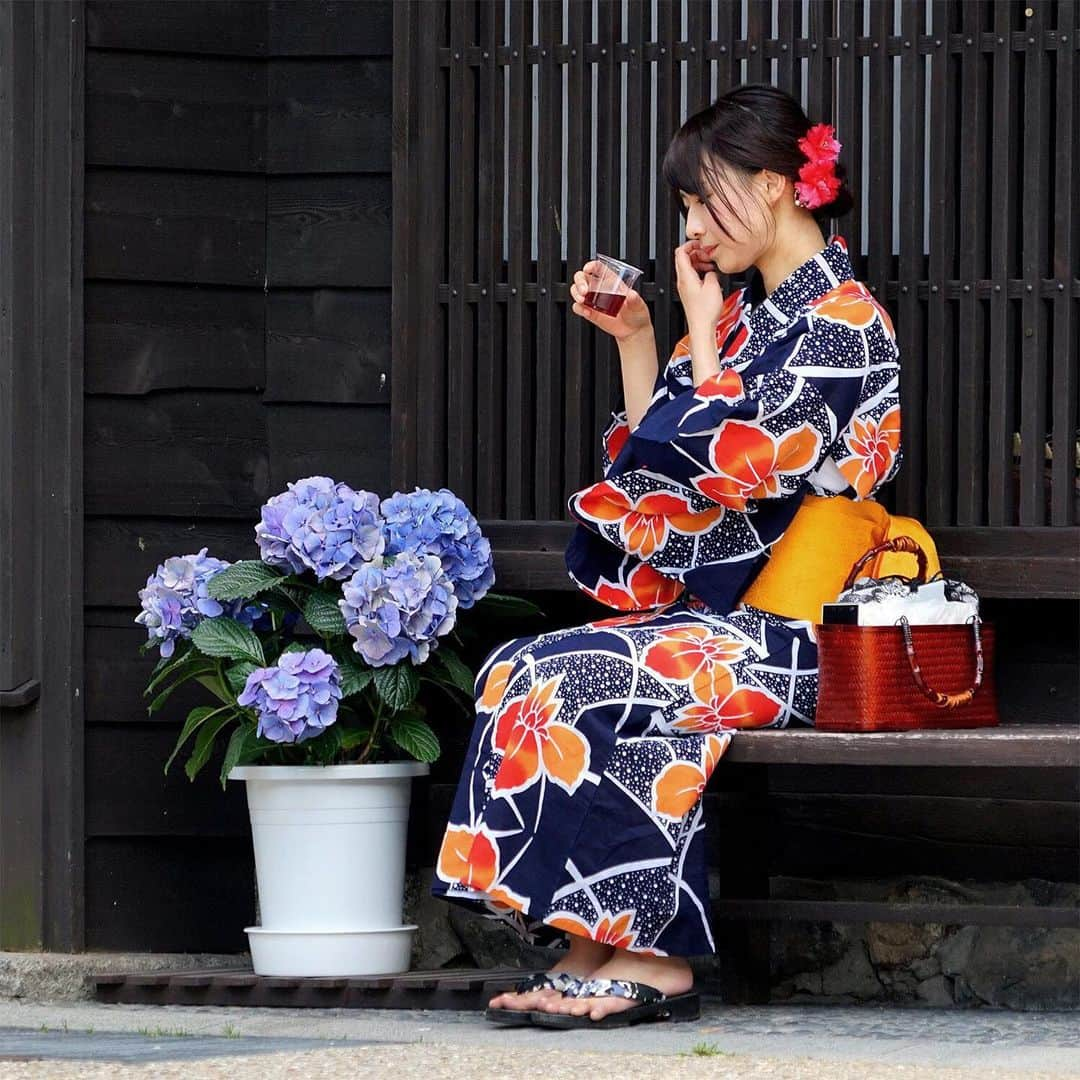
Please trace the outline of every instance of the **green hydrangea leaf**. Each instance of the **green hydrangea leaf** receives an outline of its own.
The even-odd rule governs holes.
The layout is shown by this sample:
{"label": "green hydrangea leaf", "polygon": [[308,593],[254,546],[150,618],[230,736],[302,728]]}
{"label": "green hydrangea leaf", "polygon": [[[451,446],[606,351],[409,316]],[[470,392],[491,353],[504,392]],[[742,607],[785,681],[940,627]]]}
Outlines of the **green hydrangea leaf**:
{"label": "green hydrangea leaf", "polygon": [[474,695],[475,675],[454,651],[444,644],[440,644],[439,648],[432,651],[430,656],[446,673],[452,684],[471,697]]}
{"label": "green hydrangea leaf", "polygon": [[399,717],[395,717],[390,723],[388,729],[391,738],[399,747],[418,761],[430,763],[438,760],[441,750],[437,735],[426,722],[414,713],[407,713]]}
{"label": "green hydrangea leaf", "polygon": [[194,628],[192,635],[192,641],[199,650],[206,655],[234,660],[247,660],[260,666],[265,666],[265,658],[260,640],[255,633],[235,620],[224,616],[206,619]]}
{"label": "green hydrangea leaf", "polygon": [[233,564],[213,576],[207,583],[207,590],[210,596],[216,599],[228,601],[240,599],[251,599],[267,589],[275,587],[283,581],[283,574],[259,560],[245,560]]}
{"label": "green hydrangea leaf", "polygon": [[347,698],[360,692],[370,685],[374,678],[374,671],[357,660],[338,658],[342,690],[342,697]]}
{"label": "green hydrangea leaf", "polygon": [[345,621],[338,605],[338,599],[321,590],[316,590],[309,594],[304,604],[304,617],[315,632],[323,636],[333,636],[344,635],[347,631]]}
{"label": "green hydrangea leaf", "polygon": [[410,661],[406,660],[394,665],[374,669],[373,679],[376,691],[384,703],[393,711],[401,711],[412,705],[419,691],[419,679]]}
{"label": "green hydrangea leaf", "polygon": [[248,676],[259,666],[249,661],[241,661],[226,669],[225,674],[229,687],[236,696],[240,695],[245,687]]}
{"label": "green hydrangea leaf", "polygon": [[199,706],[190,711],[172,752],[166,762],[163,770],[166,774],[178,753],[192,735],[208,718],[224,711],[226,706]]}
{"label": "green hydrangea leaf", "polygon": [[208,760],[213,751],[216,739],[222,730],[229,724],[235,721],[239,714],[235,709],[223,707],[216,716],[207,717],[199,727],[192,753],[185,765],[185,772],[192,781]]}

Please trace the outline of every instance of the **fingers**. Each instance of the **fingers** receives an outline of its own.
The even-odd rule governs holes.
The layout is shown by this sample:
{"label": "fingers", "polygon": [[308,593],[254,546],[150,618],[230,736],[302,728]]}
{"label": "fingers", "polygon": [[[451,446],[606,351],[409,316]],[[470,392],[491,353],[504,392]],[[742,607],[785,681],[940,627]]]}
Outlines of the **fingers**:
{"label": "fingers", "polygon": [[575,302],[572,306],[572,312],[577,315],[584,318],[588,321],[592,322],[596,321],[596,310],[587,306],[580,302]]}
{"label": "fingers", "polygon": [[569,291],[572,299],[579,302],[583,301],[590,288],[592,282],[589,275],[592,274],[593,280],[599,274],[600,264],[594,259],[585,264],[583,268],[575,272]]}
{"label": "fingers", "polygon": [[675,248],[674,258],[677,280],[680,287],[685,286],[692,278],[697,279],[697,274],[685,244]]}

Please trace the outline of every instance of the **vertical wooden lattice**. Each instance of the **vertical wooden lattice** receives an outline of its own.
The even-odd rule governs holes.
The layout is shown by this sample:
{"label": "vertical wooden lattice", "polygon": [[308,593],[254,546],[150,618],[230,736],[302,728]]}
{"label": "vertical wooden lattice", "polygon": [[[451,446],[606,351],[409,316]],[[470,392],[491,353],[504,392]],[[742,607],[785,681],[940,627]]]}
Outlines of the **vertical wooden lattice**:
{"label": "vertical wooden lattice", "polygon": [[812,121],[835,122],[856,204],[853,214],[831,225],[848,241],[857,277],[866,281],[894,317],[902,349],[905,464],[890,499],[935,527],[1067,526],[1077,522],[1078,305],[1077,228],[1075,110],[1080,8],[1068,0],[1034,0],[1030,5],[961,3],[956,0],[529,0],[398,4],[396,216],[414,233],[398,247],[393,409],[401,424],[392,477],[397,486],[448,484],[485,520],[523,539],[535,523],[566,521],[565,496],[599,476],[599,433],[622,400],[614,344],[571,314],[567,280],[595,249],[622,257],[646,269],[640,291],[651,304],[662,360],[684,329],[669,252],[684,237],[676,205],[658,181],[659,163],[670,137],[686,117],[741,80],[773,82],[799,97]]}

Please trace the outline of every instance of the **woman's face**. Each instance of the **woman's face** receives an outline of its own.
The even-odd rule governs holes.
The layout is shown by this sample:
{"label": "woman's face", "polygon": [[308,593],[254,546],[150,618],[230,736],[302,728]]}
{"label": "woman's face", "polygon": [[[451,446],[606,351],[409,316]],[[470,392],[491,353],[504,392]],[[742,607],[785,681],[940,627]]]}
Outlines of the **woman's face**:
{"label": "woman's face", "polygon": [[730,174],[718,173],[721,194],[709,193],[708,204],[696,195],[680,191],[680,197],[686,209],[686,237],[697,241],[704,256],[712,260],[719,271],[726,273],[741,273],[753,264],[768,244],[771,225],[771,213],[755,174],[742,182]]}

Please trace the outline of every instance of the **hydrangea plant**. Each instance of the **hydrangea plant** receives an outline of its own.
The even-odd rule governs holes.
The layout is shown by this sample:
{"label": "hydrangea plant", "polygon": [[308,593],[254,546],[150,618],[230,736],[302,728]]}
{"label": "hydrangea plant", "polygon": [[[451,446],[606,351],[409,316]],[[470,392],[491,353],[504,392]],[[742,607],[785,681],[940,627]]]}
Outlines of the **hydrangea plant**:
{"label": "hydrangea plant", "polygon": [[421,684],[431,684],[470,717],[474,706],[474,673],[462,658],[461,614],[475,609],[477,616],[539,614],[537,607],[519,598],[491,593],[495,578],[491,548],[467,506],[448,489],[396,492],[386,500],[321,475],[292,482],[263,506],[254,534],[260,558],[231,563],[200,552],[164,560],[139,592],[141,610],[135,621],[149,632],[141,651],[158,648],[159,660],[148,682],[149,712],[157,712],[179,686],[194,680],[216,700],[190,710],[165,769],[190,744],[185,770],[192,780],[224,742],[220,778],[238,764],[325,764],[374,762],[404,755],[426,762],[437,760],[441,744],[427,714]]}

